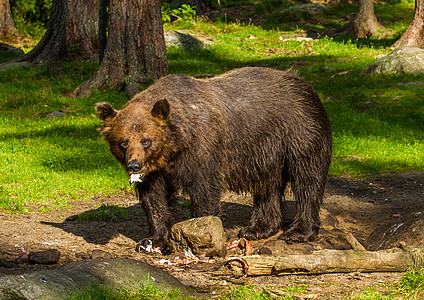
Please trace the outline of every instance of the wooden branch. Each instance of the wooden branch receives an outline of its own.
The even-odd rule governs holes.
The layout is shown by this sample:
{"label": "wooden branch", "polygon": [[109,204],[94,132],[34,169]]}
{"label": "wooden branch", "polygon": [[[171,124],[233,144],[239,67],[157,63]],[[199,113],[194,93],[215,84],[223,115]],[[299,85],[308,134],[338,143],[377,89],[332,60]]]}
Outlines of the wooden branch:
{"label": "wooden branch", "polygon": [[349,243],[353,250],[364,251],[366,250],[364,246],[350,233],[345,236],[346,241]]}
{"label": "wooden branch", "polygon": [[247,256],[227,259],[226,266],[237,276],[250,276],[300,274],[346,273],[353,272],[400,272],[405,271],[413,265],[424,266],[424,254],[423,250],[404,251],[398,248],[394,249],[378,251],[350,250],[324,250],[316,251],[309,255],[266,256],[262,255]]}

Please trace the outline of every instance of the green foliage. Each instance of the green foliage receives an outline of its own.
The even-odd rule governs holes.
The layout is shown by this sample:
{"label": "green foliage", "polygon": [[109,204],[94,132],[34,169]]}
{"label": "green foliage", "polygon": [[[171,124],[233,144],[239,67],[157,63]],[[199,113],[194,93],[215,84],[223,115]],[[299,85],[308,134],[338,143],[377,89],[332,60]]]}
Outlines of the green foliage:
{"label": "green foliage", "polygon": [[169,23],[175,18],[179,21],[183,20],[181,21],[189,22],[194,21],[196,16],[196,11],[194,6],[191,6],[186,4],[182,4],[182,6],[178,8],[173,9],[171,5],[167,3],[163,3],[161,9],[162,15],[162,19],[164,23]]}
{"label": "green foliage", "polygon": [[52,5],[52,0],[10,0],[11,9],[15,17],[20,16],[29,23],[34,23],[39,22],[45,26],[47,26],[48,21],[50,16],[50,13]]}
{"label": "green foliage", "polygon": [[403,275],[398,284],[400,293],[406,295],[411,298],[419,299],[424,296],[424,268],[412,268],[407,272]]}
{"label": "green foliage", "polygon": [[21,34],[35,37],[39,39],[43,36],[49,19],[52,4],[52,0],[10,0],[10,3],[16,28]]}

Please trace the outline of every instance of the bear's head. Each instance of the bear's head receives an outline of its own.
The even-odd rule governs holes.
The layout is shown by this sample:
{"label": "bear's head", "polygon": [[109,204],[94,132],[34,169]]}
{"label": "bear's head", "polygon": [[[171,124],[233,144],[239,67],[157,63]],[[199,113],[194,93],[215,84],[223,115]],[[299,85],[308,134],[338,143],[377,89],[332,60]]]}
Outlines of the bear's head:
{"label": "bear's head", "polygon": [[170,109],[168,100],[165,99],[157,101],[153,106],[148,106],[139,101],[129,103],[121,110],[116,110],[107,102],[97,103],[95,108],[98,118],[104,121],[99,130],[104,138],[108,141],[110,149],[116,158],[125,168],[129,175],[136,174],[146,175],[165,166],[168,156],[166,137],[166,127]]}

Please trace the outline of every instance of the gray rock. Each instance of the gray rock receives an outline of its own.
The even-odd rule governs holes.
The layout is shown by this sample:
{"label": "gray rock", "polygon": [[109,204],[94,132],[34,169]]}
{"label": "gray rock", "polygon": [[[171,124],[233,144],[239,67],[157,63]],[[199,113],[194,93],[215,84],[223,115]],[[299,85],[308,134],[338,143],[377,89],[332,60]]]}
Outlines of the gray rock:
{"label": "gray rock", "polygon": [[37,251],[33,251],[29,253],[28,258],[28,262],[38,264],[55,264],[59,261],[61,253],[56,249],[48,249],[50,250]]}
{"label": "gray rock", "polygon": [[327,66],[323,67],[319,70],[322,72],[335,72],[336,70],[336,68],[330,66]]}
{"label": "gray rock", "polygon": [[59,110],[57,111],[55,111],[50,113],[45,116],[45,118],[60,118],[65,116],[65,113]]}
{"label": "gray rock", "polygon": [[372,64],[362,71],[362,74],[378,74],[382,73],[389,74],[407,74],[418,75],[424,73],[424,50],[419,48],[413,47],[403,47],[405,48],[400,48],[393,51],[388,55],[378,60]]}
{"label": "gray rock", "polygon": [[220,217],[210,216],[209,216],[192,219],[177,223],[171,229],[168,245],[172,251],[179,252],[184,252],[184,249],[190,249],[193,254],[211,256],[225,256],[226,249],[225,240],[225,234]]}
{"label": "gray rock", "polygon": [[328,9],[328,6],[324,5],[325,4],[313,3],[305,3],[307,4],[302,4],[290,6],[290,7],[281,11],[281,13],[292,14],[300,14],[317,15],[321,15],[325,13]]}
{"label": "gray rock", "polygon": [[200,50],[204,48],[204,43],[198,39],[190,35],[181,33],[177,31],[171,30],[165,32],[165,38],[166,48],[175,47],[188,51],[196,51]]}
{"label": "gray rock", "polygon": [[4,300],[15,299],[35,299],[39,300],[48,299],[65,299],[74,294],[90,288],[104,286],[109,289],[122,289],[132,293],[138,291],[141,286],[146,285],[151,285],[159,290],[164,291],[175,289],[179,289],[183,295],[188,295],[186,288],[175,278],[158,268],[139,261],[121,258],[116,259],[94,260],[84,260],[69,263],[55,270],[49,270],[39,271],[21,275],[6,276],[0,277],[0,299]]}
{"label": "gray rock", "polygon": [[24,51],[20,49],[13,46],[9,45],[5,43],[0,42],[0,51],[5,51],[12,52],[17,55],[23,55],[25,54]]}
{"label": "gray rock", "polygon": [[411,82],[400,82],[396,83],[396,85],[401,86],[415,86],[424,85],[424,82],[418,81],[413,81]]}

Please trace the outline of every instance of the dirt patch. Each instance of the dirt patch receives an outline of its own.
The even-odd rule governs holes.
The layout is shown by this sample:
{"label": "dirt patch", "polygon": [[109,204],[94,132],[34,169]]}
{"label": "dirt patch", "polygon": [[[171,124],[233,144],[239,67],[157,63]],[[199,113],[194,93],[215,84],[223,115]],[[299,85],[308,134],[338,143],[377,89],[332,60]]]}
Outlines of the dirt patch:
{"label": "dirt patch", "polygon": [[[137,241],[147,235],[148,229],[142,209],[133,193],[121,193],[114,195],[98,195],[88,200],[74,203],[72,209],[52,211],[44,214],[35,212],[25,215],[0,214],[0,275],[17,274],[45,268],[54,268],[67,262],[89,258],[94,249],[104,250],[116,257],[126,257],[140,260],[150,263],[158,260],[158,256],[134,252]],[[251,242],[256,249],[266,247],[275,255],[298,253],[307,253],[319,249],[351,249],[343,236],[351,232],[368,250],[379,250],[398,246],[400,241],[405,241],[409,246],[424,247],[424,172],[380,176],[365,180],[356,180],[334,177],[329,179],[321,215],[322,221],[321,233],[318,240],[310,243],[288,244],[273,237],[269,239]],[[322,299],[332,296],[344,297],[370,287],[385,290],[402,275],[398,273],[378,273],[356,274],[328,274],[316,276],[275,276],[248,278],[243,281],[267,288],[280,289],[296,285],[307,285],[307,293]],[[210,291],[227,285],[234,279],[221,268],[222,260],[212,264],[198,264],[185,267],[183,271],[167,270],[173,275],[189,286],[195,287],[200,291]],[[239,228],[248,224],[252,208],[252,199],[248,196],[228,194],[222,198],[223,210],[223,222],[229,242],[235,239]],[[59,264],[52,266],[15,263],[21,246],[30,251],[35,251],[54,248],[62,252]],[[101,204],[116,204],[127,208],[128,216],[127,222],[116,217],[113,221],[89,221],[77,220],[75,216],[84,212],[97,209]],[[288,225],[292,216],[294,204],[289,192],[286,196],[286,224]],[[186,218],[183,211],[175,209],[177,221]]]}

